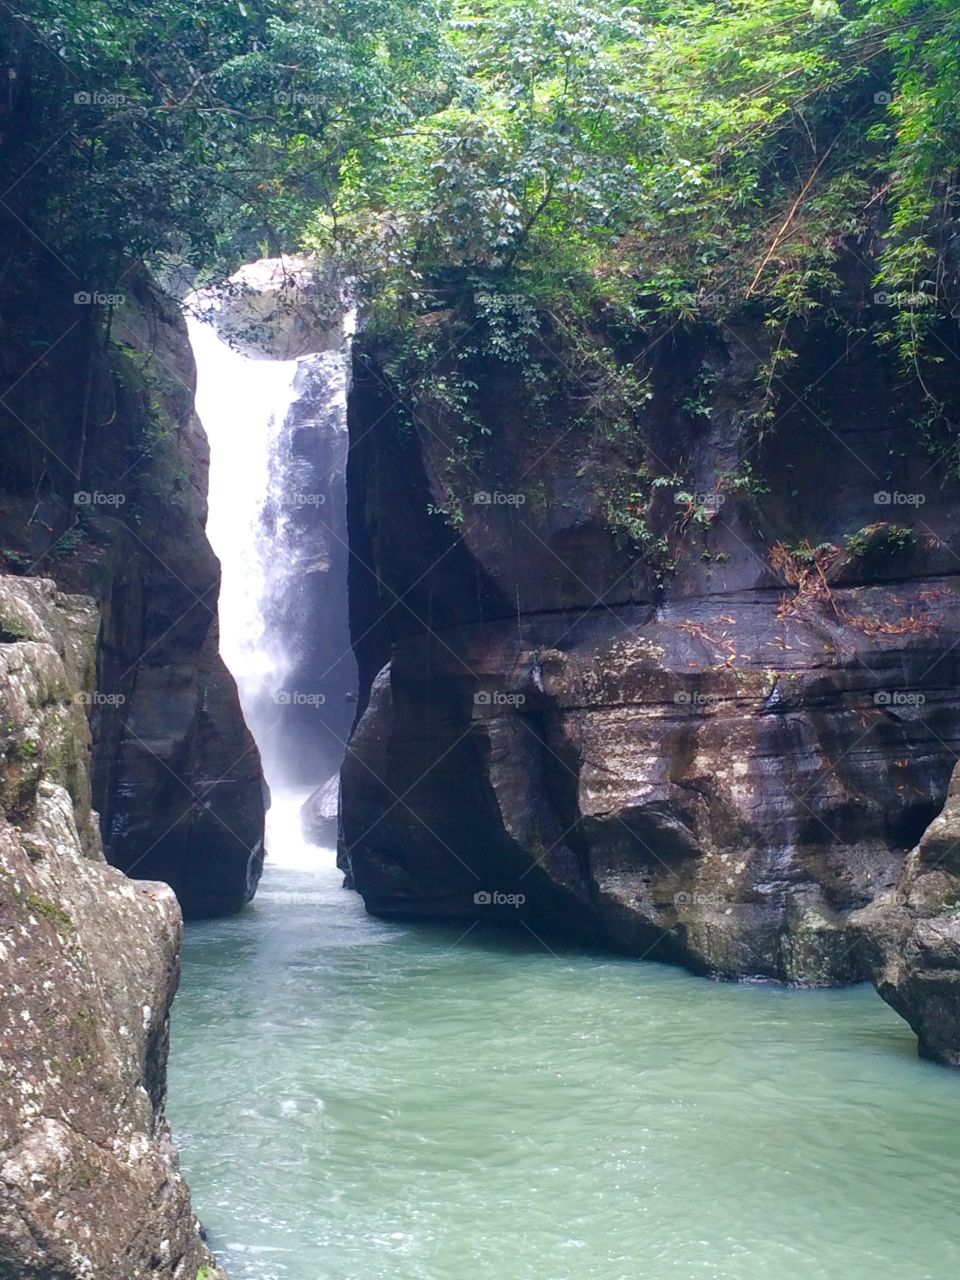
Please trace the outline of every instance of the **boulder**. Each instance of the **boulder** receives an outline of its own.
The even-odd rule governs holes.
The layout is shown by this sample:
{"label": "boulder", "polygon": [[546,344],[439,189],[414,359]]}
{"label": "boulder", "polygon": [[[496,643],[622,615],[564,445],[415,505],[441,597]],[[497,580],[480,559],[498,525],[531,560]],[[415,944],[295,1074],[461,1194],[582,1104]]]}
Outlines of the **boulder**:
{"label": "boulder", "polygon": [[0,675],[2,798],[0,809],[0,955],[4,992],[0,1007],[0,1275],[21,1280],[146,1280],[194,1280],[206,1267],[209,1280],[223,1276],[204,1244],[163,1115],[170,1008],[178,982],[181,918],[174,895],[166,884],[132,881],[104,861],[95,815],[90,811],[88,706],[93,692],[98,614],[92,599],[59,594],[51,580],[0,577]]}
{"label": "boulder", "polygon": [[336,774],[309,796],[300,811],[301,827],[304,837],[309,843],[326,848],[335,848],[337,839],[339,808],[339,774]]}
{"label": "boulder", "polygon": [[193,296],[193,310],[213,324],[221,336],[240,352],[257,359],[292,360],[306,355],[336,350],[342,342],[342,288],[339,270],[334,262],[293,255],[280,258],[264,259],[242,266],[224,285]]}
{"label": "boulder", "polygon": [[955,767],[943,809],[926,830],[915,849],[908,855],[895,890],[857,916],[857,923],[864,933],[865,947],[872,960],[872,978],[880,995],[908,1022],[917,1035],[919,1054],[953,1067],[960,1067],[960,766]]}

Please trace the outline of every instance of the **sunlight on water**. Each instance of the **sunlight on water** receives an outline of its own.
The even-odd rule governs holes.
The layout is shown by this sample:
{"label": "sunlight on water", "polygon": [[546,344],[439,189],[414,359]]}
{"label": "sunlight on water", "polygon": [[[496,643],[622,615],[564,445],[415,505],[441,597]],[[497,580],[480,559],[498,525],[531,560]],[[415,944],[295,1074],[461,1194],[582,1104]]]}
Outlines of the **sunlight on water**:
{"label": "sunlight on water", "polygon": [[261,893],[241,918],[189,926],[182,988],[174,1016],[170,1112],[198,1210],[234,1280],[814,1280],[946,1280],[959,1264],[960,1079],[917,1058],[910,1030],[869,989],[808,993],[711,983],[662,966],[564,950],[551,954],[534,943],[448,928],[397,927],[366,918],[356,896],[342,889],[331,852],[308,851],[323,864],[304,870],[305,850],[273,850]]}

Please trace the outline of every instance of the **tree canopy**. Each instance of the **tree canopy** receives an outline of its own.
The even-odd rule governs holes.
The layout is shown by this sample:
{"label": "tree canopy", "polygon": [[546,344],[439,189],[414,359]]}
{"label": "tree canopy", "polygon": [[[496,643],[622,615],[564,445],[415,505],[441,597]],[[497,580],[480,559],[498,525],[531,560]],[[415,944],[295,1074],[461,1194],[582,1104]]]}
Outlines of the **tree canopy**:
{"label": "tree canopy", "polygon": [[344,255],[386,314],[440,306],[445,292],[479,280],[534,298],[597,299],[636,323],[652,314],[709,315],[759,299],[782,319],[824,308],[843,286],[837,264],[850,253],[870,264],[877,296],[895,298],[883,330],[916,359],[927,331],[956,308],[956,170],[960,149],[960,11],[953,0],[611,0],[149,0],[128,7],[92,0],[13,0],[0,21],[9,74],[1,155],[11,179],[2,207],[54,252],[107,287],[120,261],[139,256],[158,269],[176,259],[214,273],[252,256],[312,246]]}
{"label": "tree canopy", "polygon": [[120,259],[144,258],[157,270],[172,256],[211,270],[227,268],[246,258],[293,249],[308,218],[334,206],[342,163],[449,100],[454,74],[444,54],[443,16],[432,0],[340,0],[323,6],[282,0],[142,0],[128,6],[96,0],[17,0],[0,8],[0,31],[9,77],[0,157],[11,185],[4,198],[6,209],[74,269],[93,270],[105,290]]}

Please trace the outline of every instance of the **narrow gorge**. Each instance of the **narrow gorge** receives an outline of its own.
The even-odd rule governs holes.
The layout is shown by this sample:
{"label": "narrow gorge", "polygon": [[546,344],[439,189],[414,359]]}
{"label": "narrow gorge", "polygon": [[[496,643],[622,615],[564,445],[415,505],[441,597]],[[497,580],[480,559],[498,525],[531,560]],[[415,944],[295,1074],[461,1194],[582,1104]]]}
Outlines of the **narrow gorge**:
{"label": "narrow gorge", "polygon": [[0,12],[6,82],[0,117],[0,1280],[762,1280],[939,1280],[956,1269],[960,1039],[960,276],[957,184],[960,13],[950,0],[670,0],[657,11],[541,0],[483,5],[410,0],[317,7],[312,0],[27,4]]}

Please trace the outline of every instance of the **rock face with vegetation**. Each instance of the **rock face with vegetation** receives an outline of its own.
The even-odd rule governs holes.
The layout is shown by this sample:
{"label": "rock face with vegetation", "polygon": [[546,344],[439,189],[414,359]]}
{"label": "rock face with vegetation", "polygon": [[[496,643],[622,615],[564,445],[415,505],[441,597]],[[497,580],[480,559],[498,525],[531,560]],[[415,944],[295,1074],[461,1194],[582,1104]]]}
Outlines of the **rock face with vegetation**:
{"label": "rock face with vegetation", "polygon": [[[895,886],[906,856],[941,806],[959,744],[956,483],[919,450],[895,371],[870,342],[848,342],[862,305],[854,299],[848,312],[795,335],[796,356],[777,396],[775,427],[757,436],[746,411],[756,406],[763,320],[675,330],[621,353],[645,373],[644,398],[626,435],[615,419],[587,416],[595,385],[545,329],[533,345],[548,393],[532,404],[522,369],[494,359],[446,357],[432,373],[433,385],[478,384],[467,443],[461,413],[442,396],[424,394],[414,415],[395,386],[397,353],[368,340],[359,350],[351,413],[350,516],[355,551],[351,596],[365,707],[343,769],[342,861],[372,912],[387,915],[513,920],[536,930],[555,927],[640,955],[673,959],[702,972],[819,984],[864,979],[871,969],[852,915]],[[433,350],[451,350],[485,325],[470,301],[424,328]]]}
{"label": "rock face with vegetation", "polygon": [[684,5],[641,16],[606,8],[500,9],[465,27],[469,93],[403,146],[404,163],[365,173],[391,211],[367,242],[368,304],[354,381],[348,473],[352,623],[361,671],[361,711],[342,776],[341,861],[373,912],[550,927],[713,974],[825,984],[867,977],[875,960],[854,917],[895,886],[907,855],[941,807],[958,746],[956,568],[958,298],[955,159],[959,130],[955,48],[960,14],[950,5],[772,1],[750,6]]}
{"label": "rock face with vegetation", "polygon": [[0,1008],[0,1276],[19,1279],[136,1280],[144,1276],[194,1280],[205,1267],[210,1278],[221,1275],[203,1244],[163,1116],[169,1013],[179,973],[180,915],[174,896],[165,884],[133,881],[106,864],[90,799],[90,741],[86,715],[94,688],[98,611],[88,597],[60,594],[49,579],[1,577],[0,582],[0,762],[3,790],[0,811],[0,948],[4,993]]}

